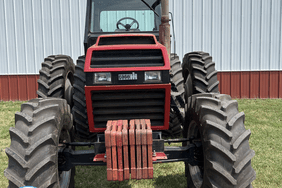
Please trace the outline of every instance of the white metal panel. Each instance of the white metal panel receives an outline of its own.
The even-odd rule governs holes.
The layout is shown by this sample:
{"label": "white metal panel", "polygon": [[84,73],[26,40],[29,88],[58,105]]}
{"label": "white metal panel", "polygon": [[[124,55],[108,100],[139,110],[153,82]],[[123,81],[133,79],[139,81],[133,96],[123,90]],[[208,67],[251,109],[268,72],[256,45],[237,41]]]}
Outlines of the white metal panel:
{"label": "white metal panel", "polygon": [[232,47],[231,49],[232,43],[232,20],[232,5],[231,0],[226,0],[222,1],[222,50],[222,70],[231,70],[231,53]]}
{"label": "white metal panel", "polygon": [[222,67],[222,50],[223,52],[222,45],[222,0],[214,0],[213,3],[212,10],[213,8],[212,23],[213,21],[212,30],[212,39],[208,39],[208,38],[205,40],[211,40],[212,42],[212,48],[210,52],[213,57],[213,59],[216,63],[216,69],[219,70],[223,70]]}
{"label": "white metal panel", "polygon": [[71,30],[70,9],[70,1],[68,0],[62,0],[60,1],[61,15],[61,26],[62,40],[62,44],[63,48],[62,49],[62,53],[67,55],[70,54],[71,54],[72,48],[71,50],[72,44]]}
{"label": "white metal panel", "polygon": [[[176,46],[176,53],[182,58],[187,52],[202,50],[210,53],[216,63],[216,68],[220,71],[245,71],[268,70],[282,70],[282,37],[281,26],[282,4],[281,0],[170,0],[170,10],[173,14],[175,27],[177,45]],[[63,54],[70,55],[75,60],[84,53],[83,41],[86,9],[86,0],[0,0],[0,50],[1,64],[0,74],[37,74],[43,60],[47,56],[53,54]],[[172,41],[172,52],[174,48]]]}
{"label": "white metal panel", "polygon": [[[280,39],[279,37],[280,41],[280,47],[279,45],[280,50],[279,53],[280,51],[280,56],[279,67],[281,71],[282,69],[282,31],[281,20],[280,23],[280,31],[279,29]],[[280,16],[280,21],[282,18],[282,12],[280,12],[281,18]],[[281,4],[280,8],[281,6],[280,11],[282,11],[282,2]]]}
{"label": "white metal panel", "polygon": [[183,57],[187,52],[202,50],[210,53],[216,63],[217,70],[224,71],[242,71],[277,70],[281,70],[282,53],[281,48],[282,43],[281,38],[281,19],[282,9],[281,0],[173,0],[170,9],[174,14],[176,36],[177,42],[176,49],[178,56]]}
{"label": "white metal panel", "polygon": [[[84,30],[85,24],[86,11],[87,1],[85,0],[79,0],[79,13],[80,19],[78,20],[80,20],[78,28],[79,26],[80,30],[80,42],[81,40],[80,44],[83,44],[84,40],[84,36],[85,28]],[[84,46],[82,45],[80,45],[81,49],[80,47],[80,53],[81,55],[84,54]]]}
{"label": "white metal panel", "polygon": [[27,0],[23,1],[23,9],[24,15],[23,13],[24,32],[24,38],[25,44],[24,48],[25,52],[25,59],[21,60],[23,61],[21,62],[26,64],[26,72],[24,73],[31,73],[38,72],[37,68],[36,70],[35,52],[35,48],[34,31],[33,12],[33,0]]}
{"label": "white metal panel", "polygon": [[69,1],[70,3],[70,20],[71,26],[70,33],[71,31],[71,36],[70,40],[72,41],[72,51],[71,56],[76,58],[74,61],[76,60],[78,56],[82,55],[80,50],[80,46],[83,44],[80,38],[81,35],[79,27],[80,23],[79,14],[79,1]]}
{"label": "white metal panel", "polygon": [[202,36],[203,30],[202,23],[203,25],[202,13],[203,15],[202,5],[202,1],[197,0],[193,0],[193,24],[191,25],[193,29],[193,51],[197,51],[202,50],[202,42],[203,38]]}
{"label": "white metal panel", "polygon": [[15,53],[17,60],[16,69],[18,74],[19,73],[23,73],[27,72],[26,67],[26,63],[25,59],[26,54],[25,47],[25,38],[24,36],[25,32],[23,18],[24,14],[23,13],[23,1],[18,1],[20,2],[14,1],[14,11],[15,31],[16,49]]}
{"label": "white metal panel", "polygon": [[7,50],[8,52],[7,46],[8,40],[7,42],[6,27],[6,18],[5,7],[5,3],[4,1],[0,1],[0,55],[1,59],[0,63],[1,67],[0,70],[0,74],[4,74],[8,72],[8,63]]}
{"label": "white metal panel", "polygon": [[279,69],[279,56],[280,40],[280,33],[278,32],[280,29],[281,25],[281,11],[280,13],[281,7],[281,0],[272,0],[271,15],[271,31],[277,31],[277,32],[271,32],[270,47],[270,70],[275,70]]}
{"label": "white metal panel", "polygon": [[5,11],[6,35],[6,39],[7,43],[6,44],[8,60],[7,62],[8,64],[8,73],[14,72],[12,73],[18,73],[17,59],[16,48],[15,26],[14,9],[14,0],[4,0]]}
{"label": "white metal panel", "polygon": [[232,35],[231,40],[231,65],[230,70],[240,69],[241,71],[241,44],[242,40],[241,33],[242,27],[237,27],[241,25],[242,17],[241,1],[237,0],[235,1],[233,0],[231,3],[232,8],[231,12],[232,12],[232,27],[231,31]]}
{"label": "white metal panel", "polygon": [[241,19],[242,23],[241,36],[241,60],[240,58],[241,69],[242,71],[246,71],[250,70],[251,66],[251,34],[252,36],[251,29],[251,20],[252,10],[251,6],[252,4],[252,0],[243,0],[242,3],[242,15]]}
{"label": "white metal panel", "polygon": [[60,1],[62,0],[51,0],[51,4],[52,10],[51,8],[52,23],[51,28],[52,26],[52,37],[53,49],[54,53],[62,54],[62,39],[61,22],[61,16],[60,9],[61,11],[60,5],[61,5]]}
{"label": "white metal panel", "polygon": [[270,58],[270,47],[271,23],[271,8],[272,0],[262,0],[262,4],[261,23],[261,51],[260,55],[261,57],[260,66],[260,70],[269,70]]}
{"label": "white metal panel", "polygon": [[202,41],[203,47],[202,45],[202,50],[206,52],[212,52],[212,29],[213,25],[212,20],[212,1],[208,0],[203,0],[203,19],[202,17],[203,23],[203,32],[202,37],[203,37]]}
{"label": "white metal panel", "polygon": [[51,9],[52,11],[51,5],[51,1],[41,0],[42,19],[43,40],[44,52],[44,57],[54,54],[53,49],[54,43],[53,45],[52,34],[53,36],[52,29],[52,18]]}
{"label": "white metal panel", "polygon": [[261,0],[252,0],[252,14],[251,33],[251,70],[260,70],[260,60],[261,62],[260,55],[261,53],[260,49],[261,45],[261,8],[262,10]]}
{"label": "white metal panel", "polygon": [[[34,42],[35,48],[34,46],[35,56],[35,63],[34,61],[35,68],[35,72],[27,72],[30,73],[37,73],[40,68],[40,64],[43,60],[44,56],[44,51],[46,47],[45,48],[43,37],[44,39],[43,32],[43,25],[42,20],[43,22],[42,15],[42,9],[41,0],[36,0],[35,2],[34,0],[32,1],[33,21],[33,28],[34,38]],[[12,73],[14,72],[9,72]]]}

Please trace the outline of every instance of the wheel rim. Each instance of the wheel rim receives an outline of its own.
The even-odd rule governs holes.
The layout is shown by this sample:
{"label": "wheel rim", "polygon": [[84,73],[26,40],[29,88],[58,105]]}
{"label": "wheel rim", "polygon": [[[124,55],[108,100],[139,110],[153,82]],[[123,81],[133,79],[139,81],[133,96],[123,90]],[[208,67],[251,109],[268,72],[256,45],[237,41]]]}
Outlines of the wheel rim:
{"label": "wheel rim", "polygon": [[72,107],[73,105],[73,99],[72,101],[73,93],[74,93],[73,86],[69,78],[67,76],[65,83],[64,98],[66,99],[68,104]]}
{"label": "wheel rim", "polygon": [[185,100],[187,104],[187,99],[191,96],[193,95],[193,86],[191,76],[189,73],[185,83],[184,90],[185,88],[185,92],[184,96],[185,94]]}
{"label": "wheel rim", "polygon": [[[200,165],[192,166],[189,164],[188,163],[189,172],[194,185],[195,185],[196,188],[200,188],[201,187],[203,183],[204,171],[204,165]],[[201,135],[200,132],[200,126],[193,120],[192,120],[189,126],[188,133],[187,132],[188,138],[194,138],[194,140],[202,141]],[[203,149],[201,145],[199,148],[195,149],[194,155],[194,159],[197,161],[201,161],[203,158]]]}
{"label": "wheel rim", "polygon": [[[60,188],[68,188],[70,184],[71,178],[72,170],[68,170],[70,171],[59,171],[59,180]],[[61,132],[59,140],[59,145],[58,149],[63,149],[65,147],[63,143],[67,143],[71,142],[71,138],[69,132],[67,130],[63,129]],[[63,158],[62,160],[64,160]]]}

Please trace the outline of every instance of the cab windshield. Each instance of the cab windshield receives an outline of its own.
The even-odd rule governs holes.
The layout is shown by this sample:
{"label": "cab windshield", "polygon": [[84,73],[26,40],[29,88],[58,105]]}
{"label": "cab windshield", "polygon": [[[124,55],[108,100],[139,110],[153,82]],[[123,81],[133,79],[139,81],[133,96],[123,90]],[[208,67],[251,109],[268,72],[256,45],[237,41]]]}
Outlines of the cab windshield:
{"label": "cab windshield", "polygon": [[154,8],[156,12],[159,16],[156,15],[145,3],[140,0],[92,0],[91,5],[91,14],[90,31],[91,33],[116,32],[147,32],[158,31],[161,23],[161,6],[158,0],[145,0],[147,4]]}

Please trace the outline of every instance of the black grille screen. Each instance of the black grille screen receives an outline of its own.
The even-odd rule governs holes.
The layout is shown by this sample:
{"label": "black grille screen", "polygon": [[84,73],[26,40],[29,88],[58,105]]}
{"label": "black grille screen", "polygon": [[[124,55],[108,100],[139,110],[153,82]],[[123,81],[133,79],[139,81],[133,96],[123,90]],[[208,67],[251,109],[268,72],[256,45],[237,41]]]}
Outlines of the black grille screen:
{"label": "black grille screen", "polygon": [[97,51],[93,51],[92,55],[91,64],[91,68],[102,68],[121,67],[138,67],[159,66],[164,66],[164,60],[162,55],[162,51],[159,49],[150,49],[146,50],[119,50]]}
{"label": "black grille screen", "polygon": [[143,36],[123,36],[121,37],[104,37],[100,38],[98,46],[106,45],[116,45],[133,44],[156,44],[154,39],[153,37]]}
{"label": "black grille screen", "polygon": [[157,89],[155,90],[133,90],[111,91],[92,91],[92,102],[94,119],[94,123],[96,128],[106,128],[106,124],[108,120],[113,120],[128,119],[126,120],[135,119],[150,119],[152,126],[164,126],[164,115],[165,93],[165,89]]}

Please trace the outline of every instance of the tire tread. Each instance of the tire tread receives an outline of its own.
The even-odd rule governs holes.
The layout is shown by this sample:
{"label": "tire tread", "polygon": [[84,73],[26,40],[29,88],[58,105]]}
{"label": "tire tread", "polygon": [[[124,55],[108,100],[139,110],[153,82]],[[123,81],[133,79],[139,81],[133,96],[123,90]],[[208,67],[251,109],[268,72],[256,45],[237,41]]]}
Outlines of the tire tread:
{"label": "tire tread", "polygon": [[74,93],[73,100],[74,104],[72,109],[75,125],[77,136],[80,140],[91,140],[95,139],[97,134],[95,133],[90,133],[89,128],[87,116],[86,105],[85,91],[84,88],[86,80],[86,76],[84,70],[84,68],[85,56],[80,56],[77,61],[77,65],[75,66],[74,83]]}
{"label": "tire tread", "polygon": [[51,55],[44,59],[44,62],[42,63],[42,67],[40,71],[40,76],[37,82],[38,82],[38,88],[37,93],[38,97],[42,98],[51,97],[64,98],[65,82],[65,81],[68,77],[72,83],[73,79],[74,71],[74,65],[73,61],[69,56],[61,55]]}
{"label": "tire tread", "polygon": [[[230,96],[221,94],[217,94],[201,94],[193,95],[186,100],[190,102],[189,110],[185,113],[194,120],[199,122],[199,124],[203,126],[203,130],[201,134],[203,138],[204,160],[205,160],[203,184],[201,187],[211,187],[211,185],[221,188],[250,187],[253,180],[255,179],[256,175],[251,165],[251,159],[255,156],[255,151],[251,150],[248,141],[252,131],[245,129],[244,124],[245,116],[243,112],[238,112],[238,106],[237,101],[232,100]],[[187,181],[188,187],[197,188],[193,183],[188,167],[186,167],[187,175]],[[186,121],[183,132],[188,131],[187,123]],[[188,122],[192,120],[187,119]]]}
{"label": "tire tread", "polygon": [[192,94],[205,93],[210,92],[219,93],[219,89],[218,88],[219,82],[217,79],[217,72],[215,69],[215,64],[216,63],[212,62],[212,57],[207,53],[203,52],[199,51],[201,52],[191,52],[184,55],[182,67],[183,72],[182,72],[184,79],[184,83],[186,83],[189,75],[192,81],[192,86],[186,86],[184,87],[190,87],[186,89],[191,89],[193,90]]}

